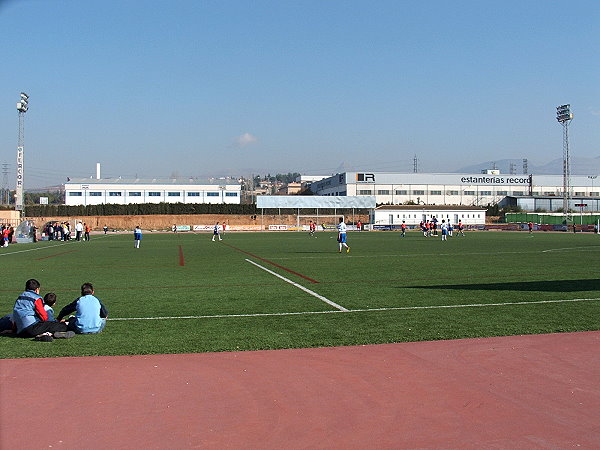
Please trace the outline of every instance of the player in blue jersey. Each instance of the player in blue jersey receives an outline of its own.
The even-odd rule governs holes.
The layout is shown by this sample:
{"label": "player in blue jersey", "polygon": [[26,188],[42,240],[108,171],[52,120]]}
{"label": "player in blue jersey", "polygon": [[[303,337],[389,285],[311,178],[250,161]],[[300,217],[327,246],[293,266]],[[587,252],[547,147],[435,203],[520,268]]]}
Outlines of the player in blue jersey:
{"label": "player in blue jersey", "polygon": [[142,231],[139,225],[134,229],[134,246],[135,248],[139,248],[142,237]]}
{"label": "player in blue jersey", "polygon": [[350,252],[350,248],[347,244],[347,227],[342,217],[341,219],[340,217],[338,227],[337,225],[338,231],[339,253],[341,253],[343,247],[347,248],[346,249],[347,254],[348,253]]}

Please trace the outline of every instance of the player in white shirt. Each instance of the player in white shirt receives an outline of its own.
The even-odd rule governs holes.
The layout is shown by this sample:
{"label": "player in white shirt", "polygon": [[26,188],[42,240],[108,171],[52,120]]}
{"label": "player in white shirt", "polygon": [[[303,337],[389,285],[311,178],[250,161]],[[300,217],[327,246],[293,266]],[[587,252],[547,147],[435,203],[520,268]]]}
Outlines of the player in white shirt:
{"label": "player in white shirt", "polygon": [[218,237],[218,240],[221,241],[222,239],[220,233],[219,222],[217,222],[214,227],[213,230],[212,242],[213,241],[215,241],[215,238]]}
{"label": "player in white shirt", "polygon": [[346,239],[347,241],[347,227],[343,220],[344,219],[340,217],[338,227],[337,225],[338,231],[339,252],[340,254],[342,250],[342,246],[346,248],[346,252],[348,253],[350,252],[350,248],[347,244]]}
{"label": "player in white shirt", "polygon": [[444,219],[442,220],[441,229],[442,233],[441,238],[442,241],[446,241],[447,240],[448,228],[447,224],[446,224]]}

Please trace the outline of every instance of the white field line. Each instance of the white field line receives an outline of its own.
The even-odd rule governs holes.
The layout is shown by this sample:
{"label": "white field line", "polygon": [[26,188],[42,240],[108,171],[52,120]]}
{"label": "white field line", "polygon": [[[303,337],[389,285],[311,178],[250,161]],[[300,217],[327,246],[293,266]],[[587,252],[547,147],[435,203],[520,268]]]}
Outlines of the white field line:
{"label": "white field line", "polygon": [[[50,245],[43,247],[29,248],[31,249],[13,251],[5,253],[0,253],[0,256],[9,256],[15,254],[27,252],[51,249],[58,246],[68,245],[72,242],[63,242],[63,243],[52,245]],[[16,244],[12,244],[10,245],[14,245]],[[72,241],[75,242],[77,241]]]}
{"label": "white field line", "polygon": [[154,320],[202,319],[225,318],[258,317],[306,315],[369,312],[379,312],[405,310],[405,311],[416,310],[441,309],[462,308],[496,307],[511,306],[536,305],[543,304],[600,301],[600,298],[585,298],[583,299],[568,299],[550,300],[482,304],[441,305],[379,308],[326,311],[283,312],[279,313],[230,314],[186,316],[139,317],[125,318],[109,318],[110,321]]}
{"label": "white field line", "polygon": [[577,247],[561,248],[544,250],[542,251],[543,253],[548,252],[562,251],[579,250],[600,250],[600,246],[579,246],[581,247]]}
{"label": "white field line", "polygon": [[[382,258],[386,257],[393,258],[403,258],[431,256],[449,256],[456,257],[458,253],[426,253],[410,254],[399,253],[395,254],[371,255],[363,255],[351,254],[346,257],[349,258]],[[504,251],[490,252],[478,252],[460,253],[460,256],[476,256],[478,255],[491,256],[517,254],[529,254],[534,253],[529,251]],[[322,259],[327,258],[338,259],[336,256],[324,254],[313,256],[274,257],[270,258],[273,261],[308,259]],[[600,250],[600,246],[586,246],[584,247],[577,247],[554,249],[540,250],[541,253],[557,251],[580,250]]]}
{"label": "white field line", "polygon": [[[51,249],[55,247],[73,244],[79,242],[74,239],[67,241],[61,241],[61,243],[40,247],[33,248],[22,250],[12,251],[4,253],[0,253],[0,256],[9,256],[15,254],[27,252],[44,250]],[[99,236],[94,236],[94,240],[108,237],[108,235],[97,235]],[[16,244],[12,243],[11,246]],[[85,241],[79,241],[80,243]]]}
{"label": "white field line", "polygon": [[284,277],[249,259],[245,259],[246,261],[275,276],[296,287],[319,299],[324,302],[337,309],[344,312],[348,311],[347,309],[328,299],[307,288]]}

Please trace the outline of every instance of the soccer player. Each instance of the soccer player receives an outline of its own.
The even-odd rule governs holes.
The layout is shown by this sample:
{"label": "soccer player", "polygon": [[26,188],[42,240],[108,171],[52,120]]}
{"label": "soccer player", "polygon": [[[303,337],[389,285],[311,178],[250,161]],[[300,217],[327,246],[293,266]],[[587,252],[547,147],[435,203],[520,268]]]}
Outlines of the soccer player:
{"label": "soccer player", "polygon": [[443,241],[447,241],[448,227],[446,223],[445,224],[445,219],[442,219],[441,226],[441,240]]}
{"label": "soccer player", "polygon": [[405,221],[402,221],[401,228],[401,237],[405,237],[406,233],[406,226]]}
{"label": "soccer player", "polygon": [[464,237],[465,236],[463,230],[464,227],[461,220],[459,220],[457,227],[459,235]]}
{"label": "soccer player", "polygon": [[340,217],[338,227],[337,225],[338,231],[339,252],[340,254],[342,250],[342,246],[346,248],[346,253],[350,253],[350,248],[347,244],[347,238],[346,234],[347,230],[347,227],[342,217],[341,219]]}
{"label": "soccer player", "polygon": [[139,248],[142,238],[142,231],[139,225],[134,229],[134,244],[135,248]]}
{"label": "soccer player", "polygon": [[309,237],[315,237],[316,226],[314,222],[312,221],[310,221],[309,228]]}
{"label": "soccer player", "polygon": [[213,235],[212,239],[213,243],[215,241],[215,237],[218,237],[218,240],[221,241],[222,239],[219,232],[219,222],[217,222],[214,227],[213,230]]}

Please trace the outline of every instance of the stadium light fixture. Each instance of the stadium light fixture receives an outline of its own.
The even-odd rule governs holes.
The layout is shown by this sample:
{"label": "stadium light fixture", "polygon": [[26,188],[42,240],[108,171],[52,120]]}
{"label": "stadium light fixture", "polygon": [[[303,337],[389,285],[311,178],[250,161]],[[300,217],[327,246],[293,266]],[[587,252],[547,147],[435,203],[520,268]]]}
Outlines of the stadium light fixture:
{"label": "stadium light fixture", "polygon": [[557,112],[557,121],[561,123],[563,123],[573,119],[573,115],[570,110],[570,104],[566,104],[564,105],[559,106],[556,108]]}

